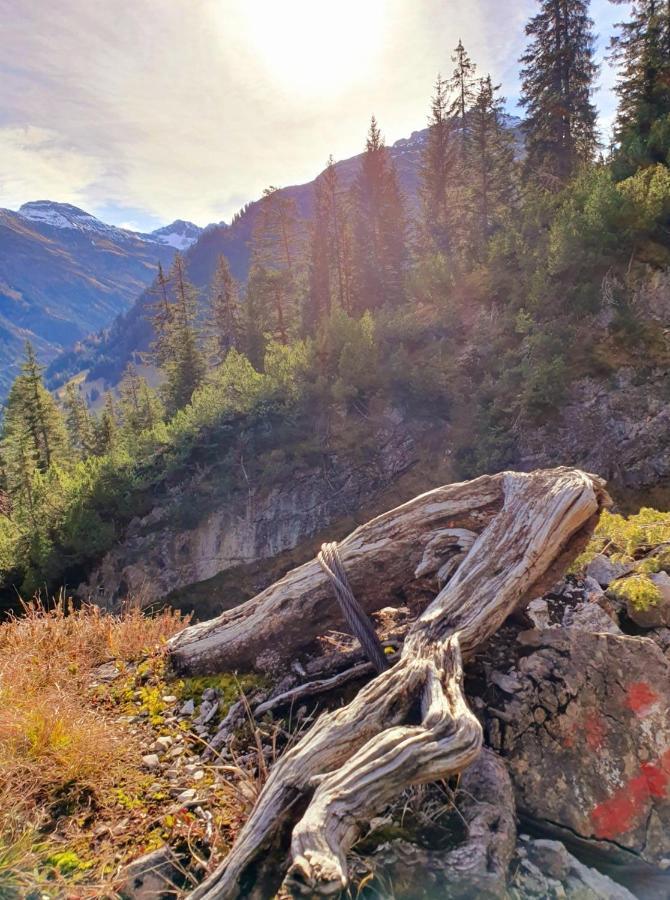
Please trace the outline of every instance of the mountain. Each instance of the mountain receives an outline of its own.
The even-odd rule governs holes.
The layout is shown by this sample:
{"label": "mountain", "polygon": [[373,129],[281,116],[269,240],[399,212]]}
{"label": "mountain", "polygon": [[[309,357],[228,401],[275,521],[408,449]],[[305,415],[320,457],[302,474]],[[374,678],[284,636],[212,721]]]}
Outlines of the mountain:
{"label": "mountain", "polygon": [[191,223],[179,220],[151,234],[141,234],[107,224],[76,206],[48,201],[35,201],[24,204],[17,212],[0,208],[0,354],[5,363],[0,369],[0,402],[17,373],[24,341],[29,338],[34,344],[41,360],[48,363],[66,348],[90,334],[106,327],[120,313],[127,309],[154,277],[158,261],[168,266],[177,250],[185,249],[196,241],[201,229]]}
{"label": "mountain", "polygon": [[172,247],[181,252],[185,251],[197,241],[203,229],[193,223],[183,220],[178,219],[169,225],[155,230],[151,232],[151,236],[162,243]]}

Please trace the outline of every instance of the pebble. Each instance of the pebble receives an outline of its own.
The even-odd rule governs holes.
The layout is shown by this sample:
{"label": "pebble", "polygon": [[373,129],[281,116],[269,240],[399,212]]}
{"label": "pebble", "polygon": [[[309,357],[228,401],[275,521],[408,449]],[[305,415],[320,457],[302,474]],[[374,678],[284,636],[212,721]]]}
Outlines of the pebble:
{"label": "pebble", "polygon": [[195,781],[199,781],[203,779],[206,773],[202,770],[197,770],[199,771],[195,771],[192,775],[192,780]]}
{"label": "pebble", "polygon": [[196,795],[196,790],[191,788],[183,791],[177,796],[177,800],[183,803],[191,801],[195,799]]}
{"label": "pebble", "polygon": [[195,704],[193,699],[189,699],[180,707],[179,714],[182,716],[192,716],[195,711]]}
{"label": "pebble", "polygon": [[154,743],[151,748],[154,753],[164,753],[171,747],[173,743],[173,739],[169,736],[160,736]]}
{"label": "pebble", "polygon": [[172,704],[177,702],[177,697],[173,695],[166,695],[162,696],[162,701],[167,704]]}
{"label": "pebble", "polygon": [[154,753],[150,754],[142,756],[142,762],[145,768],[152,770],[159,768],[160,762],[158,755]]}

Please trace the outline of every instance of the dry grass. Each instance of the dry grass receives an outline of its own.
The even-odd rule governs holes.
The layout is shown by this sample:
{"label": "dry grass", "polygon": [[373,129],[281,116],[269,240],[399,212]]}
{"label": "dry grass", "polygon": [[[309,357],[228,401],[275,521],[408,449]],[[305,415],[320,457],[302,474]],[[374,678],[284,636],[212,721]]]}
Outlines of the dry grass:
{"label": "dry grass", "polygon": [[37,859],[49,858],[49,851],[97,811],[111,791],[140,777],[137,767],[139,752],[137,738],[102,706],[91,689],[96,667],[113,659],[122,666],[149,654],[159,654],[167,639],[185,625],[180,616],[170,610],[149,619],[133,608],[120,616],[107,615],[92,605],[76,610],[62,597],[49,611],[36,602],[27,606],[24,615],[0,624],[0,858],[0,896],[24,896],[20,874],[35,868]]}

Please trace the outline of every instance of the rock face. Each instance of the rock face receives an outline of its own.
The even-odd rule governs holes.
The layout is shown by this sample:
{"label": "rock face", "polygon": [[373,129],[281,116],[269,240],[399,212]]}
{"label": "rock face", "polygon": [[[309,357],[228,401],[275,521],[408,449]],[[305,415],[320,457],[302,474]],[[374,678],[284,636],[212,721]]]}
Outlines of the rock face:
{"label": "rock face", "polygon": [[[139,597],[145,605],[187,586],[202,582],[226,572],[267,560],[292,549],[340,519],[349,521],[344,533],[351,529],[352,520],[370,518],[359,512],[405,471],[416,459],[415,443],[397,416],[391,412],[386,414],[377,435],[377,450],[370,459],[356,465],[346,458],[332,460],[327,472],[322,468],[305,468],[270,488],[251,491],[243,484],[233,500],[216,506],[212,512],[192,510],[196,523],[191,527],[177,528],[169,507],[154,510],[147,518],[132,523],[124,540],[108,553],[86,583],[79,586],[78,595],[114,609],[127,596]],[[244,599],[237,596],[232,603],[221,597],[219,608],[209,605],[209,611],[219,611]],[[273,579],[254,584],[254,594]],[[182,502],[187,503],[192,486],[186,486]]]}
{"label": "rock face", "polygon": [[570,400],[557,417],[544,426],[525,430],[517,436],[522,466],[529,469],[551,464],[577,465],[625,488],[638,489],[657,484],[670,474],[670,443],[668,437],[670,426],[670,406],[667,401],[670,388],[670,370],[657,368],[642,379],[633,367],[619,369],[609,380],[582,379],[572,384]]}
{"label": "rock face", "polygon": [[507,675],[520,683],[512,695],[501,690],[494,701],[489,733],[509,765],[520,812],[567,828],[581,837],[611,842],[657,864],[670,856],[670,720],[667,713],[670,694],[670,666],[661,649],[652,640],[615,634],[592,633],[574,627],[523,631],[510,651],[515,655]]}

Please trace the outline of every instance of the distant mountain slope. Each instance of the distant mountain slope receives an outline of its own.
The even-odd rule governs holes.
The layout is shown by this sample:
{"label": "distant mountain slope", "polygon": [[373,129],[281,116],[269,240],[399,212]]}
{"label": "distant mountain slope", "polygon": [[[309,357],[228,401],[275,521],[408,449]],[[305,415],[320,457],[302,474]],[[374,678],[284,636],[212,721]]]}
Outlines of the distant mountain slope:
{"label": "distant mountain slope", "polygon": [[75,206],[47,201],[36,201],[23,205],[18,212],[0,209],[0,390],[0,403],[18,370],[24,341],[29,338],[35,345],[42,361],[49,362],[66,348],[93,332],[106,327],[121,312],[127,309],[153,278],[159,261],[169,265],[176,250],[191,246],[201,231],[197,226],[179,220],[151,235],[143,235],[106,224]]}

